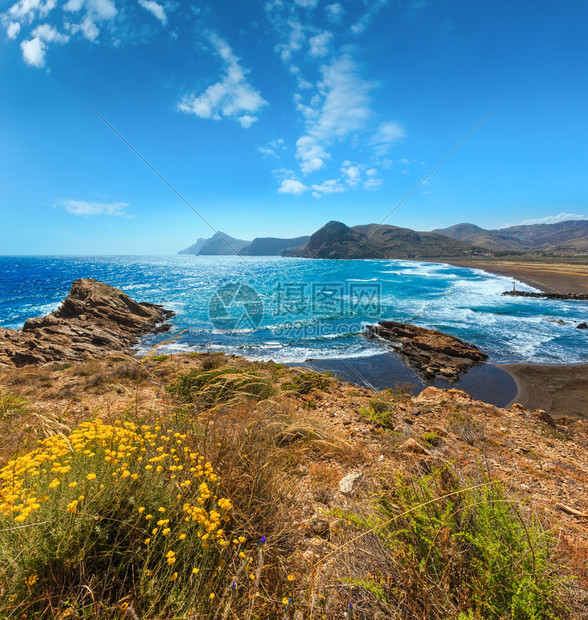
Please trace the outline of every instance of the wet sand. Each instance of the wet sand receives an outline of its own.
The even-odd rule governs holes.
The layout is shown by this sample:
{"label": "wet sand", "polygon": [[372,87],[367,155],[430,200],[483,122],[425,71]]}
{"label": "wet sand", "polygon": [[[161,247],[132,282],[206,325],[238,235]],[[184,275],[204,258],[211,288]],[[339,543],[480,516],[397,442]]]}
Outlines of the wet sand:
{"label": "wet sand", "polygon": [[558,263],[542,263],[509,261],[456,259],[456,260],[443,261],[454,266],[482,269],[488,272],[510,277],[545,292],[571,293],[588,294],[588,264]]}
{"label": "wet sand", "polygon": [[562,417],[588,417],[588,364],[566,365],[509,364],[499,366],[511,375],[517,383],[518,392],[513,402],[519,402],[529,409],[543,409],[555,418]]}

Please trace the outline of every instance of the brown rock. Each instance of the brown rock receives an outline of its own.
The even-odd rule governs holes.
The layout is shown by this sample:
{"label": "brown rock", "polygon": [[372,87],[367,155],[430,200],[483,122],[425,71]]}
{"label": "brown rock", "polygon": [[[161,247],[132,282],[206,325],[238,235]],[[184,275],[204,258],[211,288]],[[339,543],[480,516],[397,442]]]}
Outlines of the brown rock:
{"label": "brown rock", "polygon": [[77,361],[85,359],[103,357],[111,354],[130,350],[142,335],[159,328],[173,313],[158,305],[136,302],[120,290],[90,278],[75,280],[68,296],[57,310],[46,316],[28,319],[21,330],[0,329],[0,364],[20,366],[58,361]]}
{"label": "brown rock", "polygon": [[390,321],[381,321],[376,325],[367,325],[366,337],[380,338],[392,342],[395,347],[408,365],[419,371],[428,379],[440,376],[450,381],[455,381],[473,365],[487,359],[487,355],[472,345],[464,342],[457,338],[438,331]]}

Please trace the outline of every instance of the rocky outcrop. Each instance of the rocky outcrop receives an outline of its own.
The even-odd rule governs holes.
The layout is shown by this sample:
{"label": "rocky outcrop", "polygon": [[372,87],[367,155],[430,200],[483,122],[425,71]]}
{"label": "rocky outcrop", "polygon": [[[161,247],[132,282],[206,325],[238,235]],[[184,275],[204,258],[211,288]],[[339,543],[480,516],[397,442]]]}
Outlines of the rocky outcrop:
{"label": "rocky outcrop", "polygon": [[523,297],[534,298],[542,298],[556,300],[575,300],[584,301],[588,300],[588,294],[574,293],[565,293],[543,292],[532,292],[524,291],[510,290],[502,293],[503,296]]}
{"label": "rocky outcrop", "polygon": [[409,366],[421,372],[426,379],[440,377],[450,381],[455,381],[473,365],[487,359],[487,355],[474,346],[454,337],[435,330],[415,326],[391,321],[382,321],[375,325],[368,325],[365,335],[373,338],[377,337],[391,342]]}
{"label": "rocky outcrop", "polygon": [[76,361],[93,358],[99,358],[114,353],[128,351],[142,335],[152,331],[166,331],[170,326],[163,322],[175,314],[158,305],[147,303],[138,303],[118,289],[90,278],[74,281],[68,296],[58,309],[44,317],[28,319],[21,330],[0,329],[0,364],[20,366],[58,361]]}

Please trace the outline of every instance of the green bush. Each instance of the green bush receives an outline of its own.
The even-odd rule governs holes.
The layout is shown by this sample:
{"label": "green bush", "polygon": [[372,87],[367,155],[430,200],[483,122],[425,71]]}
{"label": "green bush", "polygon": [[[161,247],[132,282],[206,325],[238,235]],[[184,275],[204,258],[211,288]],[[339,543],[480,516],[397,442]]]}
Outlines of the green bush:
{"label": "green bush", "polygon": [[373,408],[368,408],[360,407],[359,414],[365,419],[373,424],[379,425],[389,430],[394,430],[394,425],[395,413],[392,411],[379,411]]}
{"label": "green bush", "polygon": [[295,392],[299,394],[309,394],[313,389],[325,390],[331,386],[333,382],[333,378],[331,374],[327,373],[321,373],[313,371],[309,371],[297,375],[289,382],[283,384],[281,389]]}
{"label": "green bush", "polygon": [[461,484],[450,470],[444,469],[414,481],[400,476],[379,498],[377,505],[381,520],[374,530],[389,551],[397,578],[390,580],[384,592],[389,600],[411,610],[411,617],[442,619],[459,616],[463,618],[529,620],[556,618],[557,598],[560,583],[555,573],[553,536],[544,530],[537,519],[523,516],[516,501],[508,497],[500,483],[487,481],[481,484]]}

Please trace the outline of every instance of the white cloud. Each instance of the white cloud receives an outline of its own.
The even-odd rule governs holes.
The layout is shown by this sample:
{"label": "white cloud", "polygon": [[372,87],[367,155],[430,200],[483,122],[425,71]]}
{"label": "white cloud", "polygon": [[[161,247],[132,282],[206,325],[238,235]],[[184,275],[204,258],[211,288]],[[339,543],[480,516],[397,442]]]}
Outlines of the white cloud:
{"label": "white cloud", "polygon": [[304,30],[302,24],[294,18],[286,19],[286,25],[289,30],[288,38],[287,42],[276,45],[275,49],[280,53],[281,59],[285,62],[289,62],[294,53],[302,49],[305,38]]}
{"label": "white cloud", "polygon": [[30,65],[41,69],[45,64],[45,55],[46,45],[40,38],[36,37],[30,40],[21,41],[21,49],[25,62]]}
{"label": "white cloud", "polygon": [[330,156],[319,143],[316,138],[310,135],[306,135],[298,139],[296,143],[297,150],[296,155],[300,162],[300,167],[303,173],[306,174],[319,170],[325,166],[325,160],[330,159]]}
{"label": "white cloud", "polygon": [[324,56],[328,53],[333,36],[332,33],[325,31],[315,36],[310,38],[309,43],[310,47],[309,52],[310,55],[316,57],[320,57]]}
{"label": "white cloud", "polygon": [[588,215],[575,214],[562,212],[556,215],[547,216],[542,218],[537,218],[524,220],[519,224],[508,224],[502,228],[518,225],[550,224],[564,221],[575,220],[588,220]]}
{"label": "white cloud", "polygon": [[309,188],[305,185],[299,181],[294,179],[284,179],[278,189],[278,193],[299,195],[309,190]]}
{"label": "white cloud", "polygon": [[154,16],[165,26],[167,22],[167,16],[164,7],[156,2],[152,0],[138,0],[139,5],[148,11]]}
{"label": "white cloud", "polygon": [[52,26],[48,24],[43,24],[38,26],[32,31],[32,35],[48,43],[53,43],[64,44],[68,42],[70,38],[69,36],[60,33]]}
{"label": "white cloud", "polygon": [[45,56],[47,47],[47,43],[52,43],[63,44],[69,41],[69,36],[60,33],[49,24],[43,24],[36,27],[32,32],[33,38],[21,42],[21,47],[23,58],[28,65],[40,68],[45,67]]}
{"label": "white cloud", "polygon": [[70,200],[59,202],[57,206],[65,207],[68,212],[76,215],[89,216],[103,215],[116,216],[124,216],[129,204],[121,202],[109,203],[96,203],[84,201]]}
{"label": "white cloud", "polygon": [[376,133],[373,137],[371,143],[377,156],[382,156],[386,154],[394,143],[403,139],[406,135],[404,128],[397,122],[386,122],[381,124]]}
{"label": "white cloud", "polygon": [[64,10],[66,11],[75,12],[80,11],[84,4],[84,0],[68,0],[68,1],[64,6]]}
{"label": "white cloud", "polygon": [[188,114],[193,114],[201,118],[217,120],[226,117],[237,121],[245,128],[250,127],[257,119],[256,113],[268,103],[260,95],[246,80],[247,71],[240,66],[239,60],[233,53],[229,45],[217,35],[211,35],[210,40],[215,50],[225,63],[225,73],[220,81],[210,86],[199,96],[192,94],[184,96],[178,105],[179,110]]}
{"label": "white cloud", "polygon": [[327,14],[328,19],[335,24],[339,24],[341,21],[344,13],[344,9],[340,3],[336,2],[337,3],[330,4],[325,7],[325,10]]}
{"label": "white cloud", "polygon": [[98,38],[100,31],[97,24],[114,19],[118,13],[116,6],[112,0],[69,0],[64,7],[65,11],[76,13],[85,8],[84,17],[80,23],[71,25],[70,30],[73,34],[80,32],[88,41],[94,41]]}
{"label": "white cloud", "polygon": [[360,77],[355,64],[346,53],[329,65],[324,65],[320,68],[324,79],[318,84],[318,92],[308,106],[301,106],[307,119],[307,132],[297,142],[297,156],[302,171],[306,174],[321,169],[330,156],[325,149],[334,141],[342,141],[354,133],[364,128],[371,115],[370,102],[368,93],[372,85]]}
{"label": "white cloud", "polygon": [[321,185],[313,184],[311,187],[313,196],[318,198],[322,196],[327,194],[340,193],[347,191],[345,187],[337,180],[333,179],[324,181]]}
{"label": "white cloud", "polygon": [[377,14],[388,2],[388,0],[373,0],[368,6],[367,10],[351,28],[351,31],[355,34],[362,34],[370,25]]}
{"label": "white cloud", "polygon": [[353,188],[357,187],[360,182],[361,178],[362,170],[361,166],[351,165],[350,162],[344,162],[343,166],[341,169],[342,173],[346,176],[346,181],[349,186]]}
{"label": "white cloud", "polygon": [[43,0],[20,0],[16,3],[8,10],[8,14],[17,21],[25,21],[30,24],[37,16],[44,17],[50,13],[56,7],[56,0],[46,0],[44,3]]}
{"label": "white cloud", "polygon": [[21,27],[19,22],[8,22],[6,26],[6,30],[8,38],[10,39],[14,39],[18,36]]}

